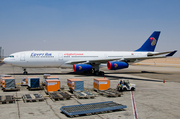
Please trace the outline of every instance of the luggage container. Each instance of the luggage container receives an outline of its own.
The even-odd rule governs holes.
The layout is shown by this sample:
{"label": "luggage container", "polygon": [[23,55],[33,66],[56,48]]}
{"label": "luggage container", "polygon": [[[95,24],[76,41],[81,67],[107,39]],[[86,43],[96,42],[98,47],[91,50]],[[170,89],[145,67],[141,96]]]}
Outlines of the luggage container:
{"label": "luggage container", "polygon": [[2,87],[3,83],[2,78],[5,77],[13,77],[9,75],[0,75],[0,84]]}
{"label": "luggage container", "polygon": [[60,89],[60,81],[56,79],[57,80],[46,80],[45,89],[45,91],[46,93],[59,91]]}
{"label": "luggage container", "polygon": [[43,80],[42,84],[45,85],[47,79],[48,80],[57,80],[55,79],[59,80],[59,77],[57,76],[50,76],[50,74],[44,74],[43,79]]}
{"label": "luggage container", "polygon": [[1,84],[2,88],[2,90],[5,91],[18,91],[21,89],[17,88],[16,89],[15,79],[12,77],[1,77],[2,86]]}
{"label": "luggage container", "polygon": [[15,85],[15,79],[12,77],[1,77],[2,84],[2,88],[9,89],[16,88]]}
{"label": "luggage container", "polygon": [[93,86],[94,84],[94,89],[97,90],[105,90],[109,89],[110,85],[110,81],[108,79],[104,78],[96,78],[95,77],[94,82]]}
{"label": "luggage container", "polygon": [[36,77],[30,77],[32,78],[28,78],[28,87],[31,88],[36,88],[40,87],[40,78]]}
{"label": "luggage container", "polygon": [[21,80],[21,85],[24,86],[28,86],[28,79],[35,78],[39,78],[37,77],[23,77],[22,82]]}
{"label": "luggage container", "polygon": [[73,91],[83,91],[84,89],[84,81],[83,81],[80,79],[67,79],[67,84],[70,90]]}
{"label": "luggage container", "polygon": [[46,78],[50,76],[50,74],[44,74],[43,77],[43,79],[48,79]]}

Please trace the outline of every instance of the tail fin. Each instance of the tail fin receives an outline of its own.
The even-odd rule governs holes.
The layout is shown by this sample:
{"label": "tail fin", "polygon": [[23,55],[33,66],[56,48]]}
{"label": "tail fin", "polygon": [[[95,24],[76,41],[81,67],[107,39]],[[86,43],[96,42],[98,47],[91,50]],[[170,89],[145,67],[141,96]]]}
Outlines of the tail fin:
{"label": "tail fin", "polygon": [[140,48],[134,51],[140,51],[138,52],[143,51],[141,52],[149,51],[154,52],[156,45],[157,44],[160,33],[160,31],[154,31],[152,34]]}

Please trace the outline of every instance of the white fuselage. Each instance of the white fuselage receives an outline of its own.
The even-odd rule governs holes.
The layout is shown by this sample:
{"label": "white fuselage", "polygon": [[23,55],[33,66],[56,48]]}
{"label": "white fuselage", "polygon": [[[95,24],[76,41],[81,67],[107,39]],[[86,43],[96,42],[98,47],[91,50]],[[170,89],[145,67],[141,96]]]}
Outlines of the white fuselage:
{"label": "white fuselage", "polygon": [[135,57],[147,57],[147,53],[149,52],[129,52],[111,51],[26,51],[22,52],[19,52],[11,54],[11,55],[3,60],[6,63],[8,63],[14,66],[17,66],[27,68],[40,68],[44,67],[49,68],[60,68],[58,67],[65,68],[72,68],[73,65],[72,64],[68,64],[67,62],[74,61],[82,61],[97,60],[110,59],[117,58],[121,60],[121,59]]}

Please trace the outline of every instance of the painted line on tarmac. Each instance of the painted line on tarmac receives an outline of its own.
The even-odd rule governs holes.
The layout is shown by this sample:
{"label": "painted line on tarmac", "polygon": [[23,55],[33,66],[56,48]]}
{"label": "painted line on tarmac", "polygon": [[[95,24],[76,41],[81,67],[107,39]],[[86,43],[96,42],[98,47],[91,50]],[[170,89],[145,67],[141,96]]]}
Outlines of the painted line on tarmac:
{"label": "painted line on tarmac", "polygon": [[136,107],[134,95],[132,90],[130,93],[131,94],[131,98],[133,111],[134,119],[138,119],[138,115]]}
{"label": "painted line on tarmac", "polygon": [[180,87],[163,87],[161,88],[136,88],[136,90],[151,90],[156,89],[154,90],[159,89],[180,89]]}

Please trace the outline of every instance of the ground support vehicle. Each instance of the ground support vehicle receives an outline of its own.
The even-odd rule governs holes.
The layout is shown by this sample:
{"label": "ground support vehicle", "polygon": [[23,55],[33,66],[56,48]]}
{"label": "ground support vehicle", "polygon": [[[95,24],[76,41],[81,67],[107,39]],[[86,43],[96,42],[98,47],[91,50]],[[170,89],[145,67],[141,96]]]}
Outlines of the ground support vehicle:
{"label": "ground support vehicle", "polygon": [[117,88],[118,91],[127,91],[125,90],[129,91],[132,90],[132,91],[136,89],[136,84],[134,84],[130,83],[128,79],[124,79],[119,82],[123,82],[121,83],[122,84],[118,83]]}

